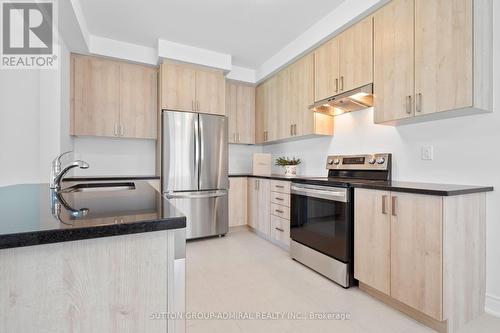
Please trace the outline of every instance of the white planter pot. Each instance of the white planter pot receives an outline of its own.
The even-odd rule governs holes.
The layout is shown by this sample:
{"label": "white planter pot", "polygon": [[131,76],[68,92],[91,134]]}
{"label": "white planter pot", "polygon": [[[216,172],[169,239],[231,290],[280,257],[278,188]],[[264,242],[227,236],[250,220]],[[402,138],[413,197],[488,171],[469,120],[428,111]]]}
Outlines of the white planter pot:
{"label": "white planter pot", "polygon": [[285,170],[285,176],[289,177],[293,177],[296,176],[297,172],[296,174],[297,166],[295,165],[286,165],[288,166],[284,166]]}

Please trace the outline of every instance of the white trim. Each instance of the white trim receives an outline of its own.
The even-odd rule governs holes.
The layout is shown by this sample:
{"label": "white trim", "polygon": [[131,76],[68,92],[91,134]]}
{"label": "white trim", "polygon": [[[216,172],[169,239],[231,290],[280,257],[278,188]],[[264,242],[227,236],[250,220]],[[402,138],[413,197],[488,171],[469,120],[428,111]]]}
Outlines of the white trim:
{"label": "white trim", "polygon": [[233,65],[231,71],[227,74],[226,78],[228,79],[245,82],[253,84],[257,83],[256,82],[256,71],[253,69]]}
{"label": "white trim", "polygon": [[97,36],[91,34],[90,39],[89,53],[93,54],[128,60],[134,62],[155,65],[159,64],[156,52],[156,49],[111,39]]}
{"label": "white trim", "polygon": [[189,63],[196,64],[228,71],[232,69],[232,55],[195,47],[173,42],[166,40],[158,39],[158,57],[168,59]]}
{"label": "white trim", "polygon": [[489,294],[486,294],[485,312],[491,315],[498,317],[500,317],[500,297]]}

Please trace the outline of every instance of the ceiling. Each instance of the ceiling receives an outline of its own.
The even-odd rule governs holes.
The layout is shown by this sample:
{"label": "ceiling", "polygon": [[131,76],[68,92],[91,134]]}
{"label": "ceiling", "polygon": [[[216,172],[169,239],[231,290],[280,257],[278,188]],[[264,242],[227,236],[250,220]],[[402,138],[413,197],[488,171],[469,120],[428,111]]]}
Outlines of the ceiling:
{"label": "ceiling", "polygon": [[141,0],[80,0],[89,31],[93,35],[150,47],[157,47],[158,39],[162,39],[232,55],[234,65],[255,69],[320,19],[333,10],[345,0]]}

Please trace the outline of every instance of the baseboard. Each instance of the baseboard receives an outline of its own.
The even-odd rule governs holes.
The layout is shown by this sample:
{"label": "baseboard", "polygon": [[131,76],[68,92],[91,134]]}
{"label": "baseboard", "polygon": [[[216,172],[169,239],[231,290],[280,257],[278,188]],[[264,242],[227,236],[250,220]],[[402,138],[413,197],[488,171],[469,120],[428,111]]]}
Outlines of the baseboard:
{"label": "baseboard", "polygon": [[485,305],[485,312],[491,315],[498,317],[500,317],[500,297],[488,294],[486,294]]}

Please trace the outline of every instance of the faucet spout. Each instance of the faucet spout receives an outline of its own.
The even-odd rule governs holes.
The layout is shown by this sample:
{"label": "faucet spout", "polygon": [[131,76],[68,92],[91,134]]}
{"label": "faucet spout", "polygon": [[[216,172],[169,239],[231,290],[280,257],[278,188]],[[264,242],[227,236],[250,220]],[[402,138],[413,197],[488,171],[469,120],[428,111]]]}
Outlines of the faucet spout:
{"label": "faucet spout", "polygon": [[70,170],[77,167],[83,169],[88,169],[90,165],[86,162],[81,160],[76,160],[58,172],[54,174],[52,180],[51,178],[50,188],[58,190],[62,187],[61,186],[60,184],[63,178],[68,172]]}

